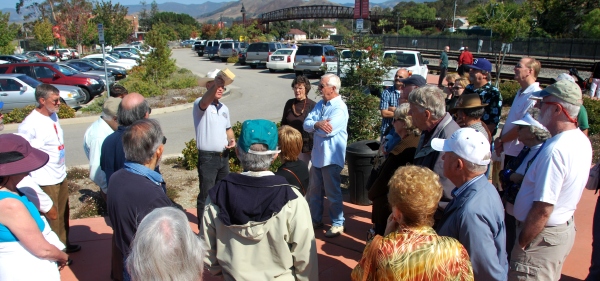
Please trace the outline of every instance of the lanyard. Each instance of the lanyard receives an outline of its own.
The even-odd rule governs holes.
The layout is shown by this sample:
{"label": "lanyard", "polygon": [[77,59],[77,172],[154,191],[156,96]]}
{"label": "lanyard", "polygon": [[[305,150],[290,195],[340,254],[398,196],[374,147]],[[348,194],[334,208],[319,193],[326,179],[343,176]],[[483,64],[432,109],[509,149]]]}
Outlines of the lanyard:
{"label": "lanyard", "polygon": [[540,152],[541,152],[545,145],[545,141],[540,148],[536,153],[528,162],[525,170],[524,173],[525,175],[527,172],[527,171],[532,163],[536,158]]}
{"label": "lanyard", "polygon": [[64,144],[62,144],[59,136],[56,124],[53,124],[54,129],[57,136],[57,140],[58,139],[60,145],[58,146],[58,150],[63,150],[64,148]]}

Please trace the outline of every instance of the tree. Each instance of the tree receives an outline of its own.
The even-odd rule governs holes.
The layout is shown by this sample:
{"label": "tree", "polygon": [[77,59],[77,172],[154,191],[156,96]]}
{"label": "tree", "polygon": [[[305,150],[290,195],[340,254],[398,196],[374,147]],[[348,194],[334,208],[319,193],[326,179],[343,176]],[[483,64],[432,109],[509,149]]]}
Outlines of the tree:
{"label": "tree", "polygon": [[171,51],[167,44],[167,40],[165,35],[160,32],[169,29],[163,23],[158,23],[153,26],[153,29],[146,34],[146,43],[155,48],[146,58],[141,65],[144,69],[143,77],[144,81],[157,84],[162,87],[164,82],[176,69],[175,60],[170,58],[171,56]]}
{"label": "tree", "polygon": [[590,14],[593,10],[600,7],[600,1],[596,0],[571,0],[567,1],[561,0],[528,0],[524,5],[530,13],[529,17],[535,18],[537,26],[553,36],[560,37],[571,37],[579,35],[578,27],[585,21],[585,16]]}
{"label": "tree", "polygon": [[247,33],[244,26],[240,24],[234,24],[229,28],[228,29],[226,35],[226,37],[231,38],[238,41],[241,36],[246,36]]}
{"label": "tree", "polygon": [[139,22],[138,20],[139,25],[139,29],[143,31],[148,31],[151,25],[150,22],[150,17],[148,12],[146,8],[146,2],[147,1],[143,0],[139,2],[141,6],[142,6],[140,12],[139,11],[138,16]]}
{"label": "tree", "polygon": [[[411,36],[417,36],[421,35],[421,31],[416,29],[410,25],[404,25],[403,27],[398,30],[398,35]],[[406,22],[405,20],[404,23]]]}
{"label": "tree", "polygon": [[49,21],[48,19],[44,19],[40,21],[36,21],[36,22],[33,28],[33,31],[35,39],[39,41],[44,47],[48,46],[52,44],[54,39],[52,32],[52,25]]}
{"label": "tree", "polygon": [[62,0],[47,0],[43,2],[38,2],[34,0],[18,0],[15,6],[17,13],[23,15],[25,20],[36,19],[49,18],[51,23],[54,24],[57,22],[56,15],[55,6],[60,4]]}
{"label": "tree", "polygon": [[594,38],[596,39],[600,39],[600,8],[596,8],[588,14],[584,16],[583,23],[581,27],[581,32],[584,37]]}
{"label": "tree", "polygon": [[19,27],[16,23],[9,24],[10,13],[4,13],[0,11],[0,53],[5,54],[13,54],[15,50],[15,46],[11,43],[16,37]]}
{"label": "tree", "polygon": [[111,1],[106,2],[96,2],[93,11],[94,18],[93,19],[94,23],[103,23],[105,36],[105,42],[109,45],[117,45],[126,41],[132,33],[133,29],[130,21],[124,17],[127,15],[128,9],[117,2],[114,6]]}
{"label": "tree", "polygon": [[386,26],[390,25],[390,21],[384,18],[378,21],[377,26],[382,29],[382,34],[385,34],[385,26]]}
{"label": "tree", "polygon": [[153,0],[151,4],[151,8],[149,13],[149,17],[152,18],[153,18],[157,15],[159,11],[158,6],[155,0]]}
{"label": "tree", "polygon": [[207,40],[216,39],[217,35],[219,32],[219,28],[214,24],[204,24],[202,27],[202,38]]}
{"label": "tree", "polygon": [[412,2],[399,2],[393,9],[392,13],[401,17],[407,18],[411,18],[429,20],[435,20],[436,16],[436,12],[435,8],[430,8],[425,4],[421,3],[417,3],[410,1]]}
{"label": "tree", "polygon": [[92,3],[86,0],[66,0],[60,7],[60,12],[57,16],[57,22],[60,29],[60,33],[75,44],[79,52],[81,52],[81,46],[85,39],[85,34],[88,28],[89,19],[92,17]]}

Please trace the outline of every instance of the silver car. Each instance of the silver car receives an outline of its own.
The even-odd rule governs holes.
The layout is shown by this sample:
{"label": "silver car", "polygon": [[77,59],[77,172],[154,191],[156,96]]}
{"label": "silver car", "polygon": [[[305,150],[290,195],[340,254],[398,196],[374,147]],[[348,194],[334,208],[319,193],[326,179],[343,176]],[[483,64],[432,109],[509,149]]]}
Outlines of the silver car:
{"label": "silver car", "polygon": [[[0,101],[4,102],[4,106],[2,110],[5,112],[9,112],[16,108],[22,108],[28,105],[36,105],[35,94],[35,88],[42,83],[35,79],[24,74],[0,74]],[[79,109],[85,100],[85,96],[80,88],[75,86],[61,85],[52,84],[60,91],[61,102],[74,109]]]}
{"label": "silver car", "polygon": [[241,50],[247,47],[247,44],[243,42],[237,42],[225,41],[220,43],[217,52],[217,57],[219,57],[220,58],[222,62],[226,62],[229,57],[237,57]]}

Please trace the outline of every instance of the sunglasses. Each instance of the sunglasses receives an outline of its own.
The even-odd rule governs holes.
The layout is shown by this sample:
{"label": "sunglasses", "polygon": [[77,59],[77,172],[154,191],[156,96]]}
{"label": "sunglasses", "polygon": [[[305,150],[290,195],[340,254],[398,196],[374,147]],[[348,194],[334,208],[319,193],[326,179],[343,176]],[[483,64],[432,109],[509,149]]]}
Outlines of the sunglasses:
{"label": "sunglasses", "polygon": [[448,87],[453,87],[455,84],[456,83],[448,83]]}

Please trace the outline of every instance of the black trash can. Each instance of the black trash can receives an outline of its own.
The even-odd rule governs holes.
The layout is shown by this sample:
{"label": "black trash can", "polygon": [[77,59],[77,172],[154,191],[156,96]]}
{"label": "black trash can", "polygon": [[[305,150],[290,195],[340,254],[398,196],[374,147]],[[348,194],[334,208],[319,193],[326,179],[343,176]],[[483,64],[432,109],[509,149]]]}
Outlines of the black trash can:
{"label": "black trash can", "polygon": [[380,146],[380,142],[375,140],[365,140],[353,143],[347,146],[346,153],[346,161],[348,165],[349,183],[350,202],[359,205],[370,205],[371,201],[368,198],[368,192],[366,184],[370,175],[373,165],[373,161]]}

